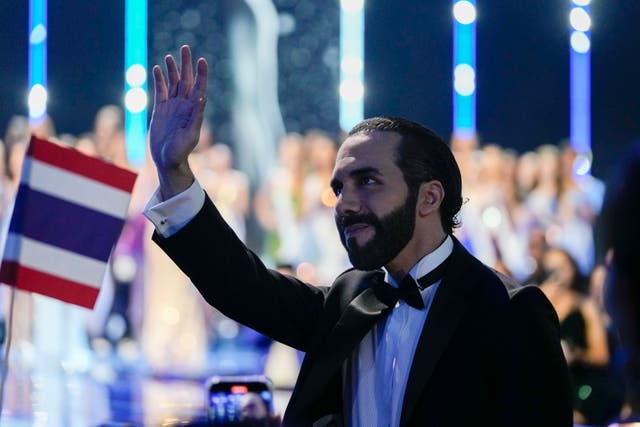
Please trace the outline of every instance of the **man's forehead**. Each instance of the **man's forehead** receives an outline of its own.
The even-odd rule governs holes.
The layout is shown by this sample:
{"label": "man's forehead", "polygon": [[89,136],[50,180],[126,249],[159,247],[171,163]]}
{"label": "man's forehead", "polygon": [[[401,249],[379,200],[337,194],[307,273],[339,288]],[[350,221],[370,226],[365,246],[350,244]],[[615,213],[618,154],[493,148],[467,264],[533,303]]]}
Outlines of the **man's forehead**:
{"label": "man's forehead", "polygon": [[338,173],[342,172],[349,173],[352,169],[373,168],[382,172],[391,168],[395,168],[395,152],[400,139],[400,135],[394,132],[380,131],[374,131],[367,133],[359,133],[348,137],[343,143],[337,155],[334,173]]}
{"label": "man's forehead", "polygon": [[398,133],[390,131],[372,131],[367,133],[362,132],[350,136],[344,141],[339,150],[337,157],[339,158],[349,156],[361,156],[367,154],[375,155],[384,153],[386,155],[394,151],[401,138]]}

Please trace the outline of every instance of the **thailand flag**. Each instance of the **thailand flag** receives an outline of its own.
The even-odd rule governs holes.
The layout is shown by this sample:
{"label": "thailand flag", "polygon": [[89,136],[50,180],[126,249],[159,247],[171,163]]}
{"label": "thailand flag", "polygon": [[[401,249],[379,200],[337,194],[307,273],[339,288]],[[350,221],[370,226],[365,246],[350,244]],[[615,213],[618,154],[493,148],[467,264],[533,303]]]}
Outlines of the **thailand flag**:
{"label": "thailand flag", "polygon": [[10,285],[22,290],[34,292],[88,308],[93,308],[105,274],[109,257],[122,229],[136,175],[132,172],[81,153],[76,150],[44,140],[32,137],[22,168],[21,180],[10,223],[0,270],[0,282]]}

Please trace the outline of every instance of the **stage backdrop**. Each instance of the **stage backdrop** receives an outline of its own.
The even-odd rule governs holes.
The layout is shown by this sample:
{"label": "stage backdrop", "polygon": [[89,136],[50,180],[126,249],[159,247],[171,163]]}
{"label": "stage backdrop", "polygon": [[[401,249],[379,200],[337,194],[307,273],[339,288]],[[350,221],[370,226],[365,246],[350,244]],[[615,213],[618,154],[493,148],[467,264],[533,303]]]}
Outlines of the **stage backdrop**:
{"label": "stage backdrop", "polygon": [[312,128],[320,128],[337,136],[338,121],[339,3],[333,0],[319,2],[310,0],[159,0],[150,2],[150,63],[161,63],[166,52],[177,54],[177,47],[185,43],[193,46],[194,54],[205,57],[212,66],[206,116],[214,125],[215,139],[230,145],[234,150],[238,167],[250,174],[255,183],[265,177],[275,160],[277,145],[286,132],[303,132]]}
{"label": "stage backdrop", "polygon": [[[555,142],[567,136],[569,125],[568,98],[568,20],[569,0],[540,0],[533,2],[500,2],[493,0],[478,0],[478,126],[483,140],[507,144],[521,151],[542,143]],[[374,0],[366,2],[365,114],[395,113],[409,115],[432,126],[445,136],[451,131],[451,0],[411,1]],[[68,0],[49,4],[49,110],[60,132],[80,133],[91,129],[94,114],[105,104],[122,102],[124,82],[123,69],[124,41],[124,1],[95,2]],[[337,0],[273,0],[280,22],[278,92],[280,110],[286,130],[304,130],[312,126],[337,131],[337,71],[339,12]],[[592,1],[592,90],[594,173],[605,178],[611,160],[634,139],[640,138],[640,82],[637,78],[640,47],[637,25],[640,20],[640,1],[622,0],[614,2]],[[27,67],[27,1],[0,1],[0,21],[2,25],[0,72],[0,130],[3,134],[11,114],[26,114]],[[205,8],[197,32],[210,40],[203,44],[205,55],[229,55],[222,5],[233,0],[149,0],[150,64],[157,62],[165,52],[176,52],[180,40],[165,39],[164,44],[158,42],[164,32],[161,22],[189,23],[188,9]],[[219,139],[231,141],[227,106],[230,92],[228,69],[222,63],[214,73],[222,76],[210,86],[219,98],[210,97],[209,115],[219,124]],[[181,33],[175,27],[170,34]]]}

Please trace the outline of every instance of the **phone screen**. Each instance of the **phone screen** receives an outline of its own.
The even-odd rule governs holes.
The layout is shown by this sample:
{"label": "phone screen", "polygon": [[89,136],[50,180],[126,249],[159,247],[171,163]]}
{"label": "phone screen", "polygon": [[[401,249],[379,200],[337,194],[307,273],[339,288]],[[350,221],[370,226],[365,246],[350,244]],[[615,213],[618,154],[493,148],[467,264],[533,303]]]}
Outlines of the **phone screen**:
{"label": "phone screen", "polygon": [[271,380],[263,376],[253,376],[251,377],[215,377],[210,380],[208,402],[209,421],[214,425],[225,425],[260,426],[267,425],[273,412],[273,396]]}

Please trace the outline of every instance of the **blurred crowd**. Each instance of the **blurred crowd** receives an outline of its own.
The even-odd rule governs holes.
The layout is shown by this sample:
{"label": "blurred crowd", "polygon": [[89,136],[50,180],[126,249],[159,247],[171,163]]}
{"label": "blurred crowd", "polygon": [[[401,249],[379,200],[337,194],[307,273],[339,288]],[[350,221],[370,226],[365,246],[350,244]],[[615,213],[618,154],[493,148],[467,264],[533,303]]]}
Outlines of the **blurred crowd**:
{"label": "blurred crowd", "polygon": [[[269,357],[283,357],[268,339],[230,320],[207,305],[186,278],[150,240],[152,227],[141,213],[156,187],[156,174],[151,160],[141,165],[130,165],[127,159],[122,112],[118,106],[104,106],[97,114],[90,131],[81,135],[58,134],[50,117],[34,127],[26,117],[14,116],[8,124],[0,152],[0,217],[6,231],[19,180],[21,163],[31,134],[53,140],[138,172],[127,221],[112,256],[96,308],[91,312],[42,297],[16,291],[12,326],[12,362],[29,366],[40,363],[61,364],[65,370],[87,372],[107,380],[114,372],[105,362],[114,354],[125,363],[139,363],[157,375],[202,375],[211,370],[210,349],[229,343],[256,348],[262,356],[260,369],[270,369]],[[605,254],[596,254],[597,229],[605,191],[604,183],[586,172],[584,161],[568,143],[542,146],[522,154],[496,144],[481,144],[476,140],[451,140],[451,146],[462,169],[464,203],[460,216],[462,225],[454,234],[480,260],[524,284],[539,285],[555,308],[560,321],[562,343],[574,382],[575,423],[599,425],[629,409],[625,404],[622,368],[625,358],[604,305]],[[249,177],[235,168],[232,146],[214,140],[212,128],[205,123],[200,142],[190,161],[197,178],[235,232],[270,265],[315,284],[326,284],[350,265],[336,233],[333,217],[335,198],[329,184],[339,141],[319,130],[287,135],[279,144],[278,161],[265,181],[253,188]],[[285,385],[292,385],[299,358],[289,358],[294,374],[272,372]],[[4,320],[8,319],[9,289],[1,288]],[[252,227],[258,230],[259,239],[247,238]]]}

